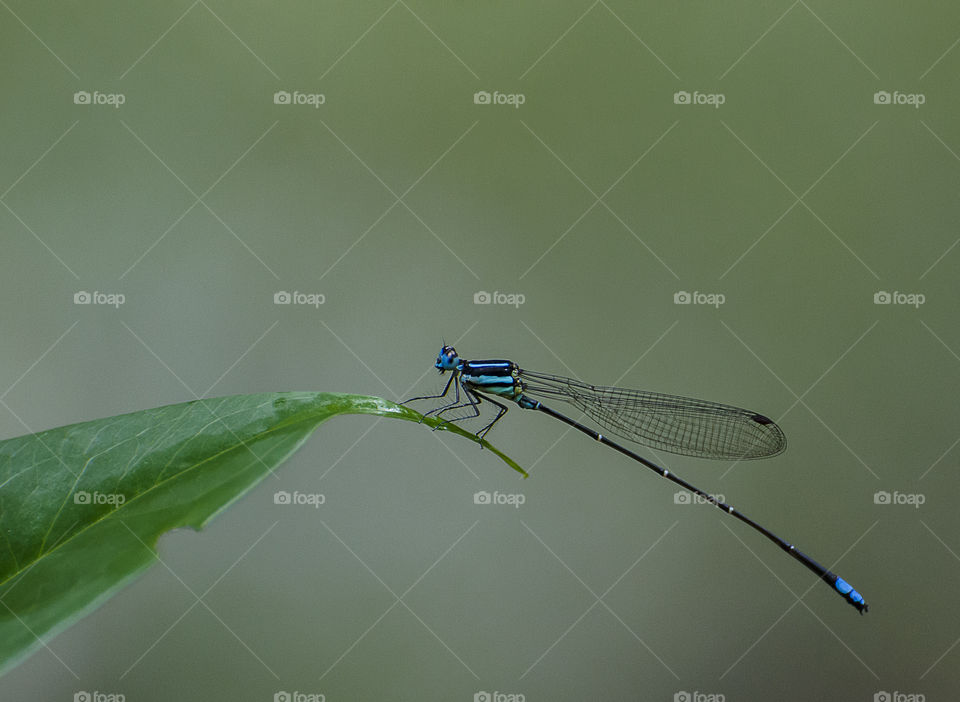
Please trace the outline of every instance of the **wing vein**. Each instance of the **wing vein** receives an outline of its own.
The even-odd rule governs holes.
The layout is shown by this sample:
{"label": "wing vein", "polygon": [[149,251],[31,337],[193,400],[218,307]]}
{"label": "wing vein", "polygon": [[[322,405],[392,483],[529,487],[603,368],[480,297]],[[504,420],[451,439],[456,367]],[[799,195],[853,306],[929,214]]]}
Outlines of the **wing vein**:
{"label": "wing vein", "polygon": [[521,370],[526,392],[533,396],[552,397],[573,405],[610,433],[646,446],[683,455],[717,459],[739,460],[770,457],[783,452],[786,444],[785,436],[778,425],[765,416],[747,409],[703,400],[659,393],[608,386],[595,386],[561,376]]}

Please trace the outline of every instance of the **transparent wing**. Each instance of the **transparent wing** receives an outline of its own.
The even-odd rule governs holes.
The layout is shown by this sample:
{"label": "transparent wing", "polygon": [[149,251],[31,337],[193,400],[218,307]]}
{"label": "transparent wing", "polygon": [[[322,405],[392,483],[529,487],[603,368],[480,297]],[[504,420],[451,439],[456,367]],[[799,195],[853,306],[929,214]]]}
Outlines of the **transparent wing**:
{"label": "transparent wing", "polygon": [[785,436],[777,424],[759,413],[727,405],[690,398],[615,387],[590,385],[565,377],[522,370],[520,375],[531,398],[554,397],[575,406],[609,433],[653,448],[688,456],[733,460],[771,457],[782,452],[786,444]]}

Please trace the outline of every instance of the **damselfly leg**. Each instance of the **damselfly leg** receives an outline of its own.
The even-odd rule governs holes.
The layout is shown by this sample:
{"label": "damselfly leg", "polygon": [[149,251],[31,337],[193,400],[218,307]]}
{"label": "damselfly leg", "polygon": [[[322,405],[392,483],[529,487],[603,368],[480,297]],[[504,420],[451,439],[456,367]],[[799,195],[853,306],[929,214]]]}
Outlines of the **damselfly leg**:
{"label": "damselfly leg", "polygon": [[414,397],[403,401],[399,404],[405,405],[415,401],[430,399],[438,399],[446,397],[452,384],[454,385],[455,396],[453,401],[447,404],[437,407],[422,414],[420,423],[428,416],[434,414],[438,414],[456,405],[460,402],[459,389],[460,384],[457,377],[458,374],[454,373],[448,380],[442,392],[439,395]]}

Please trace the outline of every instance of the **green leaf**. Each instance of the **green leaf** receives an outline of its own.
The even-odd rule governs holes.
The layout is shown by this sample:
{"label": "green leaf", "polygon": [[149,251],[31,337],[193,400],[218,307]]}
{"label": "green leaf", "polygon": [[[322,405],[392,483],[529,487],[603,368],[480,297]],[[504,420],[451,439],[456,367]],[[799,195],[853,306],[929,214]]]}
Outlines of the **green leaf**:
{"label": "green leaf", "polygon": [[325,393],[294,392],[223,397],[178,404],[62,427],[0,442],[0,675],[69,624],[95,608],[155,561],[157,539],[165,532],[180,527],[202,528],[210,519],[240,497],[292,454],[322,421],[339,414],[369,414],[420,422],[476,440],[526,477],[522,468],[502,453],[453,424],[445,424],[378,397]]}

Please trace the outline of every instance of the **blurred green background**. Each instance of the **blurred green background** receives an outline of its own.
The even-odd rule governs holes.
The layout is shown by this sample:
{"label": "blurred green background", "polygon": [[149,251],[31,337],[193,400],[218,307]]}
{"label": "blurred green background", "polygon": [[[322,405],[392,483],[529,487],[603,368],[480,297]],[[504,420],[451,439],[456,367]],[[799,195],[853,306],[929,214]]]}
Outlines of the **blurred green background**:
{"label": "blurred green background", "polygon": [[[6,3],[0,9],[3,109],[0,113],[0,281],[4,335],[0,366],[0,434],[4,437],[203,396],[285,390],[331,390],[404,398],[442,388],[431,366],[443,337],[467,358],[508,357],[531,369],[748,406],[776,418],[788,435],[789,450],[776,459],[733,466],[645,451],[668,468],[726,499],[850,580],[872,606],[863,618],[772,545],[714,508],[675,504],[672,486],[543,416],[514,410],[489,438],[532,473],[525,482],[477,445],[401,423],[354,417],[331,421],[285,466],[201,533],[175,532],[160,541],[161,564],[0,680],[0,700],[61,700],[81,692],[125,695],[127,701],[305,699],[498,700],[595,699],[760,700],[953,698],[960,679],[958,462],[960,330],[956,323],[960,168],[960,9],[946,1],[912,9],[897,3],[554,3],[328,2]],[[325,494],[321,508],[273,504],[277,490]],[[520,507],[473,504],[479,490],[525,495]],[[273,303],[280,291],[323,295],[320,306]],[[123,305],[74,304],[79,292],[124,295]],[[723,295],[723,305],[674,304],[682,292]],[[524,296],[520,305],[499,304],[494,293]]]}

